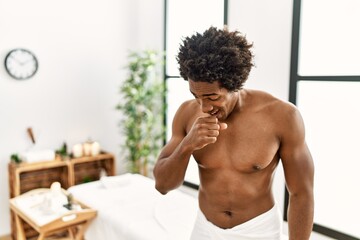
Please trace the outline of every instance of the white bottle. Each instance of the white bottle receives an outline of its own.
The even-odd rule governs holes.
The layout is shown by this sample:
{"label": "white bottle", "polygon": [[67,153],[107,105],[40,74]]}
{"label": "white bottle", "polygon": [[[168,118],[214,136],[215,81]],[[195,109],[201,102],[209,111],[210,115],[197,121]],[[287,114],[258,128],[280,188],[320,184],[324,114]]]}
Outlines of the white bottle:
{"label": "white bottle", "polygon": [[61,184],[59,182],[55,182],[51,184],[50,191],[50,202],[51,202],[50,206],[52,211],[56,213],[61,212],[63,209],[64,211],[63,205],[67,204],[67,198],[63,192],[61,188]]}

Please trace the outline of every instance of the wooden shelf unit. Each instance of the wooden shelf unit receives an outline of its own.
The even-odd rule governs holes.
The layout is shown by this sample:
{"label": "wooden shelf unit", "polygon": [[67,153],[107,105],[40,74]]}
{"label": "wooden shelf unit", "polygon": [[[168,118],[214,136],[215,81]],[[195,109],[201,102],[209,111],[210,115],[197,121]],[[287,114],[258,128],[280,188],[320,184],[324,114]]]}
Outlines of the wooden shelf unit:
{"label": "wooden shelf unit", "polygon": [[[9,188],[10,198],[13,198],[31,190],[39,188],[49,188],[53,182],[60,182],[62,188],[66,189],[74,185],[86,182],[93,181],[100,179],[101,171],[105,170],[106,174],[109,176],[114,176],[116,171],[115,166],[115,160],[114,155],[103,152],[101,154],[94,156],[76,158],[72,158],[63,161],[58,158],[56,160],[31,163],[21,163],[17,164],[12,162],[8,163],[9,179]],[[24,228],[26,237],[33,237],[39,234],[24,221]],[[13,239],[16,239],[16,225],[13,211],[11,213],[11,227]]]}

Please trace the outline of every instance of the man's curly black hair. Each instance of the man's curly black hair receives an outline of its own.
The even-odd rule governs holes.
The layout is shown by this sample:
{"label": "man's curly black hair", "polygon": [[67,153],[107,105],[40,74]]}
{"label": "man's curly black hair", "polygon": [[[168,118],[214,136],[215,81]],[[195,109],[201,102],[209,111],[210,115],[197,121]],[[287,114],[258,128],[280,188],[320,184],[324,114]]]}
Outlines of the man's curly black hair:
{"label": "man's curly black hair", "polygon": [[211,27],[201,34],[197,33],[184,39],[180,46],[177,58],[179,65],[180,75],[186,80],[190,79],[194,81],[209,82],[219,81],[220,86],[230,91],[235,91],[240,90],[248,77],[253,64],[253,55],[250,49],[253,46],[247,42],[246,38],[237,31],[230,32],[226,27],[222,30],[212,27]]}

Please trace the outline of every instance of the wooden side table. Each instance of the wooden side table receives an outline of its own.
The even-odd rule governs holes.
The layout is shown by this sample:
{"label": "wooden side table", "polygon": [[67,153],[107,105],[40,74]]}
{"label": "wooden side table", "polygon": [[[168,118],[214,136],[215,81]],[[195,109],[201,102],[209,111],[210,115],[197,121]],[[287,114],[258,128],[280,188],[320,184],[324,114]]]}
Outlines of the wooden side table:
{"label": "wooden side table", "polygon": [[[15,163],[11,162],[8,164],[9,188],[10,198],[14,198],[31,190],[41,188],[49,188],[53,182],[57,182],[61,183],[61,186],[66,189],[70,187],[90,180],[92,181],[99,180],[102,172],[105,171],[108,176],[112,176],[115,175],[116,164],[114,155],[106,152],[102,152],[95,156],[88,156],[77,158],[72,158],[65,160],[61,160],[58,156],[56,160],[36,162],[34,163]],[[26,238],[31,239],[39,234],[28,224],[24,222],[24,229]],[[11,234],[13,239],[18,239],[15,219],[13,211],[11,211]]]}
{"label": "wooden side table", "polygon": [[78,240],[82,240],[85,232],[91,222],[96,217],[97,211],[90,208],[79,201],[73,200],[74,205],[78,206],[78,209],[74,210],[65,210],[60,213],[46,214],[39,214],[42,203],[41,197],[43,197],[51,190],[46,188],[32,190],[17,197],[10,199],[10,207],[14,214],[17,234],[17,240],[26,240],[26,237],[23,225],[23,220],[27,223],[39,233],[37,240],[43,240],[48,236],[61,232],[67,232],[68,238],[66,239]]}

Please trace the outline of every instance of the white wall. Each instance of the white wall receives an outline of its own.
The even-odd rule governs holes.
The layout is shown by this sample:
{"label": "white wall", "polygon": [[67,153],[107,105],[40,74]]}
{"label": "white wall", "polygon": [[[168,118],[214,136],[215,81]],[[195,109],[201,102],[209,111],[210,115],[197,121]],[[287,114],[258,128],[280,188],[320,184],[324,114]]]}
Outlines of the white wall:
{"label": "white wall", "polygon": [[[33,78],[23,81],[12,80],[6,73],[2,63],[0,68],[0,236],[10,232],[9,216],[7,166],[10,154],[31,148],[31,143],[26,134],[26,127],[33,127],[37,140],[36,147],[57,149],[65,140],[69,146],[75,143],[84,141],[89,137],[100,142],[104,149],[117,155],[118,172],[124,171],[119,146],[122,140],[118,126],[120,114],[114,110],[116,104],[121,99],[118,93],[119,87],[126,74],[124,67],[128,50],[150,48],[163,49],[163,0],[80,0],[74,1],[66,0],[60,1],[32,0],[0,0],[0,62],[9,50],[16,47],[24,47],[34,52],[38,58],[40,66],[39,71]],[[289,76],[292,2],[285,0],[269,1],[251,0],[229,0],[229,29],[237,29],[247,34],[248,38],[254,42],[254,49],[256,66],[253,70],[246,86],[267,91],[287,101]],[[280,175],[276,181],[275,191],[278,201],[283,201],[283,182]]]}
{"label": "white wall", "polygon": [[[120,135],[119,123],[120,113],[114,108],[121,99],[118,93],[121,82],[126,76],[126,57],[129,50],[149,48],[162,50],[163,44],[163,0],[143,0],[61,0],[48,1],[44,0],[0,0],[0,157],[0,236],[10,233],[8,196],[8,180],[7,165],[11,154],[31,149],[58,149],[65,140],[69,147],[76,143],[82,142],[90,138],[99,141],[104,150],[114,153],[117,159],[117,173],[124,171],[123,159],[120,153],[120,144],[123,139]],[[38,73],[29,80],[18,81],[11,78],[6,72],[3,66],[4,57],[12,48],[27,48],[37,56],[39,63]],[[26,127],[33,127],[37,142],[34,147],[26,134]]]}
{"label": "white wall", "polygon": [[[229,19],[228,24],[231,31],[236,29],[246,35],[249,41],[254,43],[253,53],[256,55],[254,60],[256,67],[252,69],[248,80],[244,87],[257,89],[266,91],[283,100],[288,100],[289,87],[291,42],[292,8],[292,1],[284,0],[271,1],[255,0],[229,0]],[[274,182],[274,191],[275,197],[282,210],[284,207],[284,194],[285,186],[282,165],[280,164],[278,168]]]}

